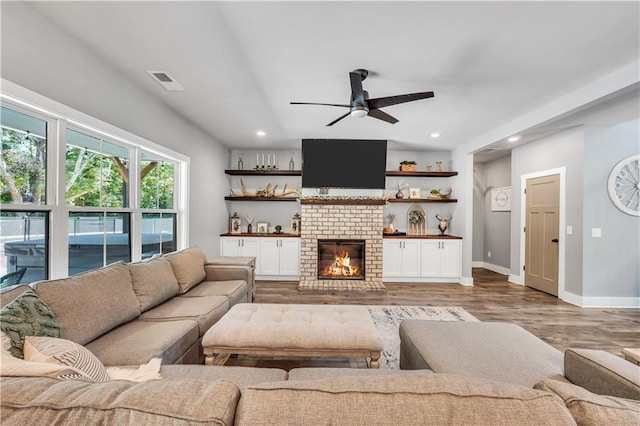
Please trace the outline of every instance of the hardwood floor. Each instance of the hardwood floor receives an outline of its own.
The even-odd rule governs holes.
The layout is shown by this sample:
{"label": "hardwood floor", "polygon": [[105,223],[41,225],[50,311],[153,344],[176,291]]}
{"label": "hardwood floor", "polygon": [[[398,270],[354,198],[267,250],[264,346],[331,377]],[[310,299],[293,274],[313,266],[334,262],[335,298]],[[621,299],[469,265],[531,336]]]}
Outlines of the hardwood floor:
{"label": "hardwood floor", "polygon": [[640,347],[640,309],[609,309],[581,308],[559,300],[554,297],[532,289],[507,282],[507,277],[484,269],[474,268],[473,273],[475,286],[469,287],[453,284],[427,284],[385,283],[387,290],[386,295],[370,294],[352,294],[344,295],[337,292],[326,294],[309,294],[298,291],[296,282],[283,282],[261,281],[257,283],[256,303],[303,303],[326,304],[460,306],[480,320],[516,323],[561,351],[571,347],[602,349],[620,356],[623,347]]}

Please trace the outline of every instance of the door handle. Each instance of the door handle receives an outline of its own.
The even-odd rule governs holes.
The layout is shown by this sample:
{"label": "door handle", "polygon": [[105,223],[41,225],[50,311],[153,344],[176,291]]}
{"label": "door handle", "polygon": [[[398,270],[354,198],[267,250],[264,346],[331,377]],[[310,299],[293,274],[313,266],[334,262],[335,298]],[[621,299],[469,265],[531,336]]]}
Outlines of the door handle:
{"label": "door handle", "polygon": [[555,238],[551,240],[553,243],[558,243],[559,241],[559,239],[557,238]]}

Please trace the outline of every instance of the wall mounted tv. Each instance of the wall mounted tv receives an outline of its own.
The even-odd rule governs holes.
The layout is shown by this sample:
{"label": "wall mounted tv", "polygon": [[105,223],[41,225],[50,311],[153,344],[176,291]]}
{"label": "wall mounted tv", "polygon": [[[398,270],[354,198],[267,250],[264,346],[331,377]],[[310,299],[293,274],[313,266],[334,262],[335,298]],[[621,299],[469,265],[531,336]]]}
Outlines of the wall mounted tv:
{"label": "wall mounted tv", "polygon": [[387,150],[387,140],[318,139],[302,139],[302,188],[346,188],[369,189],[384,189],[385,185]]}

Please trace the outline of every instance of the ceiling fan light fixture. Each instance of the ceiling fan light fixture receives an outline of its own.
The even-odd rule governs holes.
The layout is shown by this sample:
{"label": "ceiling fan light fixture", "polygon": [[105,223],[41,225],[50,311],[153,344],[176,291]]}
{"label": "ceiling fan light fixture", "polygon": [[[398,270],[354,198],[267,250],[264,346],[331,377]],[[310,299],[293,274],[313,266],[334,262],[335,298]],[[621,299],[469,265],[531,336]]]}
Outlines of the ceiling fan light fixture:
{"label": "ceiling fan light fixture", "polygon": [[359,107],[351,110],[350,115],[353,117],[360,118],[364,117],[368,115],[368,110],[363,107]]}

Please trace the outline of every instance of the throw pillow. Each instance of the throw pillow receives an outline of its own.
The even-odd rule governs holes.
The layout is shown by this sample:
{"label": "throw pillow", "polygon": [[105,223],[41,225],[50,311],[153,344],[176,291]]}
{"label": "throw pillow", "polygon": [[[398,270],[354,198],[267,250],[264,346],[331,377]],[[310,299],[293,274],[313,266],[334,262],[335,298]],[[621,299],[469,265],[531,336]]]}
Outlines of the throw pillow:
{"label": "throw pillow", "polygon": [[166,258],[170,263],[174,274],[178,282],[180,289],[180,294],[184,294],[191,288],[203,281],[206,277],[204,266],[207,261],[207,257],[199,247],[194,246],[184,250],[167,254]]}
{"label": "throw pillow", "polygon": [[23,358],[23,344],[25,336],[39,336],[60,337],[62,328],[60,324],[55,320],[53,311],[31,290],[27,290],[0,310],[0,329],[8,336],[11,341],[11,346],[10,350],[11,354],[18,358]]}
{"label": "throw pillow", "polygon": [[72,368],[81,372],[95,382],[102,382],[110,380],[106,368],[94,354],[84,347],[71,341],[64,339],[45,337],[26,336],[24,340],[24,359],[28,361],[44,362],[62,365]]}

